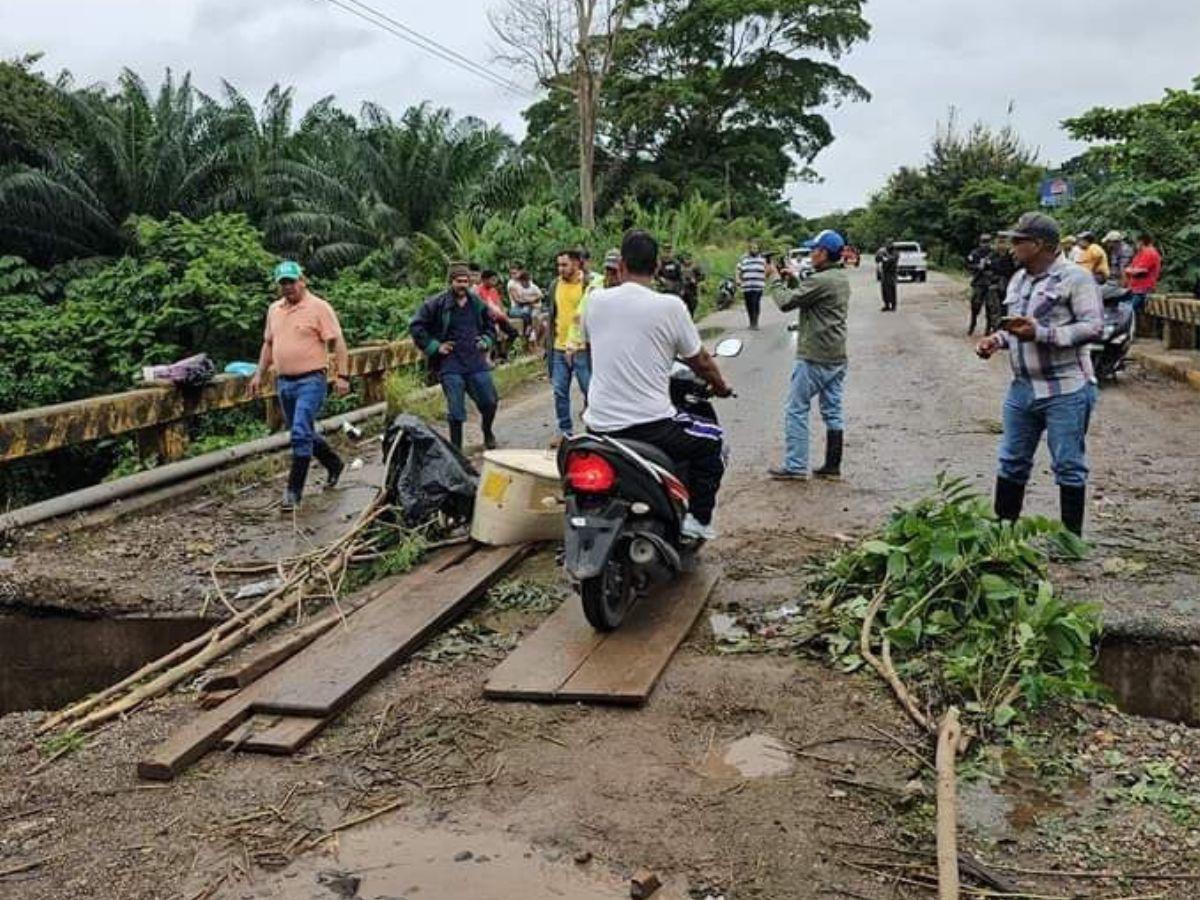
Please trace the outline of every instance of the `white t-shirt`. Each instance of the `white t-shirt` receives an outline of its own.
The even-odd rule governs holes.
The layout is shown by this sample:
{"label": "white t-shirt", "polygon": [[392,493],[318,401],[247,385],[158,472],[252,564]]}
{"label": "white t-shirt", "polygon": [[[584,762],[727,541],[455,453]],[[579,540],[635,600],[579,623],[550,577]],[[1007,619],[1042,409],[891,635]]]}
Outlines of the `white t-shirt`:
{"label": "white t-shirt", "polygon": [[543,298],[543,293],[537,285],[531,282],[527,287],[517,280],[509,280],[507,284],[507,292],[511,306],[532,306]]}
{"label": "white t-shirt", "polygon": [[702,349],[701,337],[683,302],[678,296],[659,293],[641,285],[630,282],[614,288],[596,290],[590,293],[584,316],[586,329],[591,345],[591,378],[584,420],[588,427],[599,432],[615,431],[636,425],[672,418],[676,412],[670,401],[669,380],[675,358],[687,359],[696,356]]}

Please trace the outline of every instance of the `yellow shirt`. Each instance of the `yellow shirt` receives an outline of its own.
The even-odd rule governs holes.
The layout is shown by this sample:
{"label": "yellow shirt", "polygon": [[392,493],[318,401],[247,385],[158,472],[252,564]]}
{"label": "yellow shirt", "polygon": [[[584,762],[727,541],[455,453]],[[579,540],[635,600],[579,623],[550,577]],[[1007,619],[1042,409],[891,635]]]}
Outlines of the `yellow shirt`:
{"label": "yellow shirt", "polygon": [[554,350],[567,350],[571,342],[571,332],[577,316],[584,292],[583,280],[572,284],[559,279],[556,287],[554,300],[556,309],[554,345]]}
{"label": "yellow shirt", "polygon": [[1094,275],[1099,275],[1106,279],[1109,274],[1109,266],[1107,255],[1102,247],[1096,243],[1092,243],[1082,249],[1079,264],[1090,271]]}

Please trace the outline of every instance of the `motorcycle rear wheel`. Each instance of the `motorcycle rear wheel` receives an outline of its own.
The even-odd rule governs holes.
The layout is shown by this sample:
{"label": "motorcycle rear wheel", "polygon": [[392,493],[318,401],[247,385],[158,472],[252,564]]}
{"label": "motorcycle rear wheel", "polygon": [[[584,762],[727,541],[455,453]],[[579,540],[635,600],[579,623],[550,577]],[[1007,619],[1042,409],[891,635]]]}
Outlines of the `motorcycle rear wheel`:
{"label": "motorcycle rear wheel", "polygon": [[582,580],[580,584],[580,592],[585,619],[598,631],[611,631],[619,627],[632,605],[636,595],[633,586],[631,565],[628,561],[610,560],[601,575]]}

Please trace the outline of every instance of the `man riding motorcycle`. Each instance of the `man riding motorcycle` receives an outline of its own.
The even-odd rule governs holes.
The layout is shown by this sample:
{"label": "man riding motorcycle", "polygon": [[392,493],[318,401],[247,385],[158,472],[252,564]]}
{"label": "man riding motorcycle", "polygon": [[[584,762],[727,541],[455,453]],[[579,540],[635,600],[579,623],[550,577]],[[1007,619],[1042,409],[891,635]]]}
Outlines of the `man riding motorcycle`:
{"label": "man riding motorcycle", "polygon": [[711,522],[725,466],[722,430],[715,424],[680,413],[671,403],[669,389],[670,371],[678,358],[709,384],[717,396],[727,397],[733,394],[712,357],[706,351],[691,317],[679,296],[656,292],[651,288],[657,268],[658,244],[648,232],[636,229],[627,232],[621,245],[620,286],[595,292],[587,306],[584,324],[592,346],[592,377],[584,420],[590,432],[652,444],[686,469],[684,480],[690,494],[690,508],[681,529],[688,538],[710,540],[717,537]]}

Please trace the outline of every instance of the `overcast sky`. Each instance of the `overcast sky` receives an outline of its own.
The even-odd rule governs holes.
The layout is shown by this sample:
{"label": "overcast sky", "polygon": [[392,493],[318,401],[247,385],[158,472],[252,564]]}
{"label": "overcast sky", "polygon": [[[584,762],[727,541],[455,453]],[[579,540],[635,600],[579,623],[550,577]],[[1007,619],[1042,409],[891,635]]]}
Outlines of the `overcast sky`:
{"label": "overcast sky", "polygon": [[[1027,141],[1041,149],[1043,161],[1057,162],[1078,151],[1057,127],[1062,119],[1094,105],[1123,105],[1158,98],[1166,87],[1187,87],[1200,71],[1200,3],[1195,0],[1091,0],[1085,3],[1049,3],[1024,0],[984,3],[973,0],[869,0],[866,13],[873,26],[873,38],[840,61],[873,94],[873,100],[830,111],[836,142],[815,161],[823,183],[795,185],[790,192],[798,212],[809,216],[862,204],[898,165],[920,163],[936,124],[953,105],[964,124],[979,119],[998,126],[1010,119]],[[71,70],[80,82],[112,81],[122,66],[130,66],[156,86],[165,67],[191,72],[200,88],[215,91],[224,77],[256,101],[274,82],[295,85],[301,106],[332,93],[349,109],[370,98],[396,111],[423,100],[498,122],[515,134],[523,133],[519,112],[529,100],[434,58],[321,0],[0,0],[0,57],[43,51],[42,71]],[[491,35],[483,13],[489,0],[366,0],[378,10],[491,68]]]}

